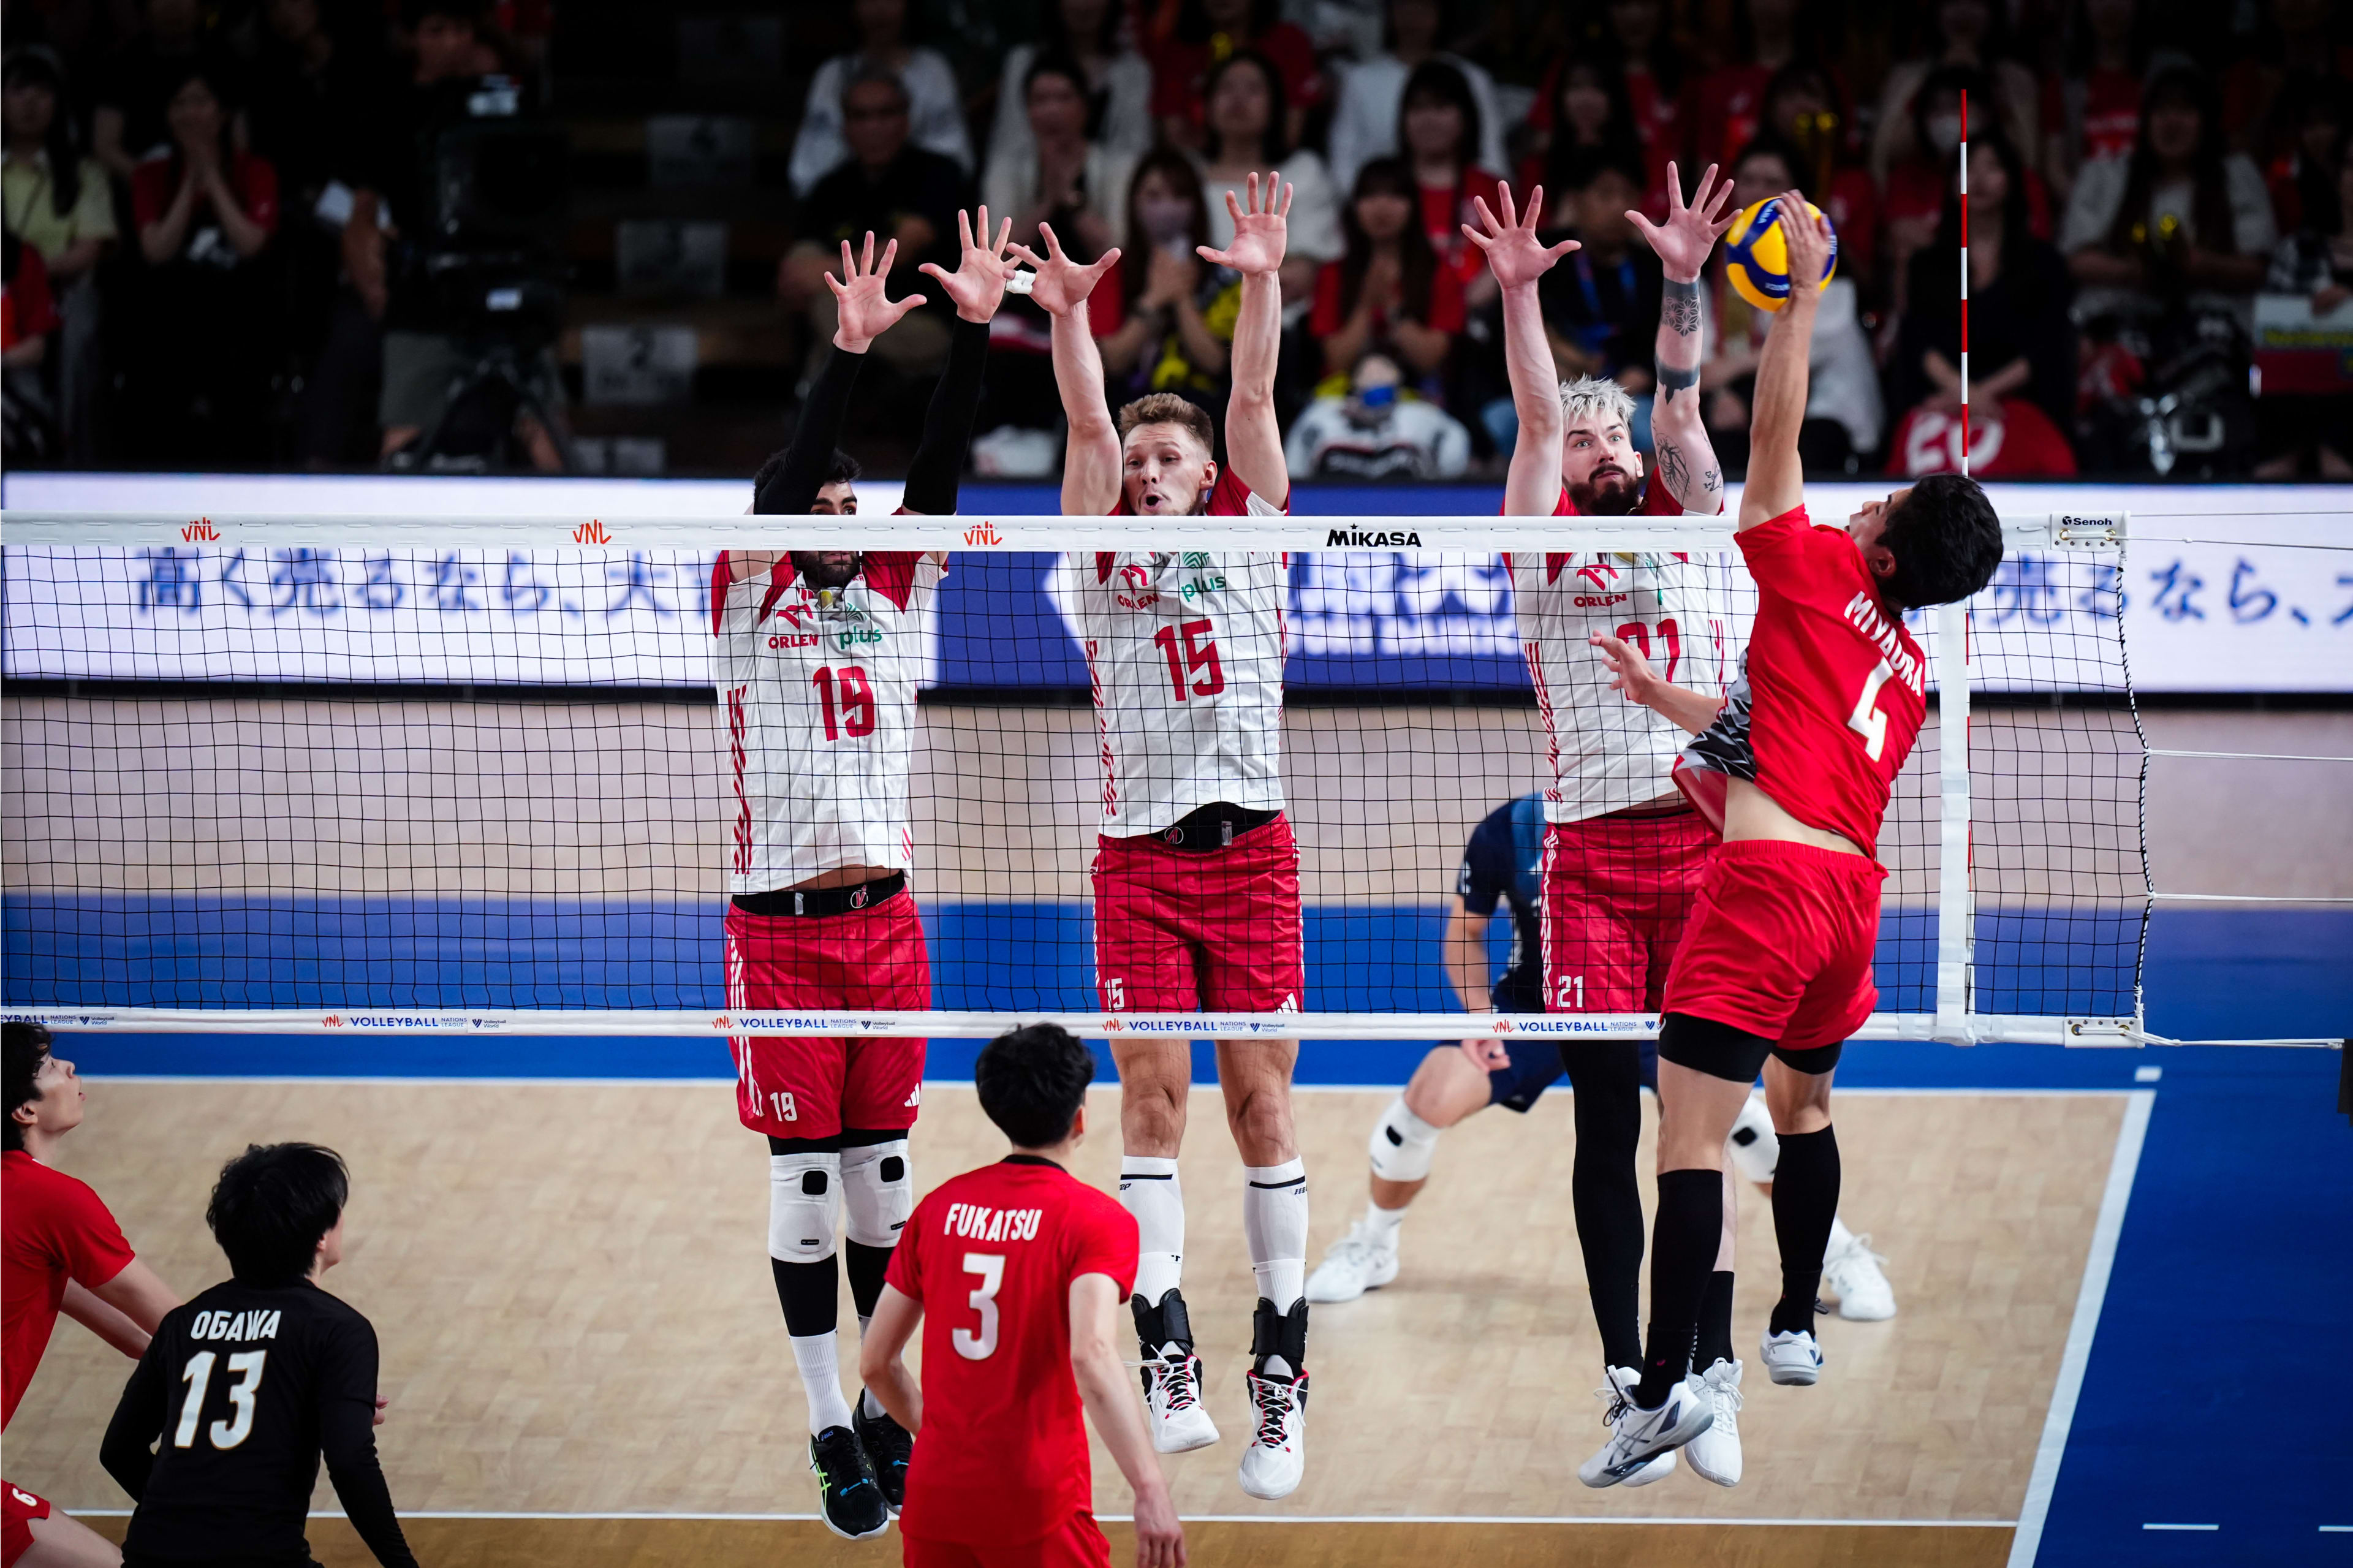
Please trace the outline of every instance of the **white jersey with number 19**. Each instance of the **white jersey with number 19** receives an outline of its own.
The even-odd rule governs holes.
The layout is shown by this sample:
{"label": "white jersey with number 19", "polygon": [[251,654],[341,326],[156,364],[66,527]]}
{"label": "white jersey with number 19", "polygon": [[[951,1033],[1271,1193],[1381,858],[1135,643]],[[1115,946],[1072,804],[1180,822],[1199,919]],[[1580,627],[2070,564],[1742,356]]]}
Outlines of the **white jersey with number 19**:
{"label": "white jersey with number 19", "polygon": [[866,552],[860,575],[838,592],[813,590],[786,554],[769,572],[738,578],[729,553],[718,557],[712,585],[714,672],[728,730],[732,808],[728,858],[730,894],[753,894],[786,888],[845,866],[908,868],[913,859],[908,801],[917,686],[927,662],[930,613],[945,568],[930,553]]}

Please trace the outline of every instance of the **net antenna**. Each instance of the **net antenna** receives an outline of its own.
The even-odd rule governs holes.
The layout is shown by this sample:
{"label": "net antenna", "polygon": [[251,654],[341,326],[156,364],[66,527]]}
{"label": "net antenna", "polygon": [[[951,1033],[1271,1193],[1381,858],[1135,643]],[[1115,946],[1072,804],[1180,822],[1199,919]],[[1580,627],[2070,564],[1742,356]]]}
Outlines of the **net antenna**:
{"label": "net antenna", "polygon": [[[1551,783],[1545,742],[1498,552],[1687,553],[1715,573],[1728,613],[1714,638],[1651,627],[1653,657],[1706,658],[1705,679],[1729,679],[1755,606],[1728,518],[1264,517],[1137,520],[1026,516],[673,519],[9,514],[1,520],[5,1010],[68,1029],[683,1036],[843,1035],[987,1037],[1020,1022],[1053,1019],[1082,1036],[1444,1039],[1471,1036],[1651,1037],[1655,1015],[1462,1013],[1445,980],[1437,941],[1469,831],[1493,805]],[[2149,898],[2140,803],[2146,766],[2118,616],[2124,516],[2006,515],[2004,566],[1971,613],[1954,607],[1920,619],[1952,747],[1924,738],[1899,784],[1880,853],[1894,871],[1878,962],[1883,1001],[1861,1038],[2134,1043],[2141,1037],[2140,958]],[[943,552],[948,570],[915,660],[909,875],[931,933],[932,1008],[917,1011],[734,1005],[718,938],[744,802],[731,792],[729,711],[713,687],[712,600],[719,552]],[[1301,846],[1308,987],[1295,1012],[1133,1012],[1098,996],[1089,921],[1103,789],[1085,659],[1054,597],[1056,576],[1125,552],[1216,594],[1222,559],[1281,562],[1282,790]],[[1176,619],[1153,676],[1203,692],[1236,673]],[[881,721],[880,687],[828,670],[815,689],[844,736]],[[831,604],[804,630],[854,653],[870,628]],[[2052,691],[2093,697],[2051,723]],[[1966,727],[1973,682],[1990,707],[1971,732]]]}

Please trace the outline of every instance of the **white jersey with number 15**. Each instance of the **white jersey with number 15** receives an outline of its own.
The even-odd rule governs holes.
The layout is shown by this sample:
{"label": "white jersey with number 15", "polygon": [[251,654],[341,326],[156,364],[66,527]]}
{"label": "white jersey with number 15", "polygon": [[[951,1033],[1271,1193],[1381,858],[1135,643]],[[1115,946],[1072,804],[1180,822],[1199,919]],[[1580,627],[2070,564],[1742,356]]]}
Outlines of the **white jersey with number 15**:
{"label": "white jersey with number 15", "polygon": [[1287,558],[1280,552],[1104,552],[1076,554],[1065,563],[1064,593],[1088,660],[1098,721],[1103,833],[1116,837],[1162,831],[1198,808],[1220,801],[1251,810],[1282,810],[1281,747]]}

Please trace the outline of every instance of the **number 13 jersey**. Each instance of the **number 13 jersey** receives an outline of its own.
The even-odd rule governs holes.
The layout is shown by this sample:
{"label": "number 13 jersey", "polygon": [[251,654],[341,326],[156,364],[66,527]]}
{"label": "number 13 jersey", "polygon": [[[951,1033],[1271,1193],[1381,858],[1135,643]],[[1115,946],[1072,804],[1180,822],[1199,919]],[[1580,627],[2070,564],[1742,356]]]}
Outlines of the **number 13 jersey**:
{"label": "number 13 jersey", "polygon": [[799,578],[789,554],[758,575],[737,576],[735,558],[723,552],[714,568],[712,599],[715,644],[713,668],[728,732],[730,773],[729,892],[747,895],[787,887],[847,865],[906,868],[913,862],[908,795],[918,687],[928,656],[930,614],[944,569],[933,554],[895,552],[864,553],[860,574],[839,591],[819,592]]}
{"label": "number 13 jersey", "polygon": [[1901,618],[1887,612],[1851,537],[1840,527],[1815,527],[1800,506],[1738,533],[1737,542],[1758,589],[1758,608],[1738,682],[1717,721],[1687,747],[1674,776],[1688,797],[1721,828],[1725,779],[1737,776],[1752,782],[1800,823],[1840,835],[1873,857],[1894,780],[1905,765],[1925,721],[1925,658]]}
{"label": "number 13 jersey", "polygon": [[[1280,552],[1085,552],[1070,558],[1064,585],[1089,664],[1099,729],[1103,833],[1119,837],[1165,830],[1196,809],[1220,801],[1250,810],[1283,809],[1281,762],[1287,556]],[[1282,515],[1223,470],[1210,497],[1209,515]]]}

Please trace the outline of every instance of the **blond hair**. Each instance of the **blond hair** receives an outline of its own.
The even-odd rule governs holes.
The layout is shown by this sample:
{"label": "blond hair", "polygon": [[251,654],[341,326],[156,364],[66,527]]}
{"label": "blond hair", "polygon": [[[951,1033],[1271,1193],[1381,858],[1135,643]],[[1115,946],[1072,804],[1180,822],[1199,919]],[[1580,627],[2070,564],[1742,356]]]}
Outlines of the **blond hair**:
{"label": "blond hair", "polygon": [[1123,445],[1134,430],[1148,424],[1174,424],[1198,439],[1205,452],[1215,452],[1214,427],[1206,410],[1174,393],[1155,393],[1131,402],[1117,413],[1117,429]]}
{"label": "blond hair", "polygon": [[1612,418],[1630,426],[1635,407],[1633,396],[1615,380],[1591,377],[1584,377],[1560,384],[1559,394],[1567,426],[1588,421],[1597,427],[1606,426]]}

